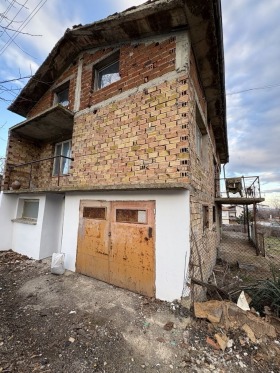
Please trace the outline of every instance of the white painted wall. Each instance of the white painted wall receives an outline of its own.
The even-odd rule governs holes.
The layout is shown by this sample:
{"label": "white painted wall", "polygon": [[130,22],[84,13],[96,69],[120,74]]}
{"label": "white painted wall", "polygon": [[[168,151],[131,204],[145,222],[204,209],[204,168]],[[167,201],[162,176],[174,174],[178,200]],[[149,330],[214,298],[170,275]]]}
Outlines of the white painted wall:
{"label": "white painted wall", "polygon": [[64,203],[64,194],[47,194],[46,197],[45,208],[43,218],[41,238],[40,251],[39,255],[40,259],[45,258],[51,256],[54,252],[59,252],[61,244],[62,226],[63,221]]}
{"label": "white painted wall", "polygon": [[39,208],[37,221],[36,225],[25,224],[21,222],[13,222],[13,228],[12,249],[16,252],[34,259],[42,259],[40,256],[41,234],[42,232],[43,221],[46,199],[46,195],[36,195],[30,194],[28,195],[20,195],[18,199],[17,209],[20,204],[20,199],[39,199]]}
{"label": "white painted wall", "polygon": [[13,224],[11,220],[16,216],[17,202],[18,198],[17,195],[5,194],[2,192],[0,192],[0,251],[8,250],[12,248],[12,240],[13,228]]}
{"label": "white painted wall", "polygon": [[169,301],[180,298],[183,290],[185,270],[188,266],[190,250],[189,235],[190,218],[189,199],[189,191],[166,191],[142,192],[138,192],[125,192],[79,193],[67,193],[65,199],[65,207],[63,233],[61,252],[65,253],[65,267],[70,270],[75,271],[77,241],[79,218],[79,210],[80,200],[87,199],[113,201],[123,201],[154,200],[156,203],[156,238],[155,242],[156,262],[156,298]]}

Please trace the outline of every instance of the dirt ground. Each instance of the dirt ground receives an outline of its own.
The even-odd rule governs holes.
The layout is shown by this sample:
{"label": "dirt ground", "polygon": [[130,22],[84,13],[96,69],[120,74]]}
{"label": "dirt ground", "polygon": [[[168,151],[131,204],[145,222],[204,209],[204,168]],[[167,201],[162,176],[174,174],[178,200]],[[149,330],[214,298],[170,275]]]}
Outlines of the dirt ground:
{"label": "dirt ground", "polygon": [[66,271],[64,275],[57,276],[50,273],[50,260],[38,261],[30,260],[12,252],[1,252],[0,260],[0,373],[15,372],[72,372],[76,373],[91,372],[105,373],[140,372],[156,373],[179,372],[253,372],[280,372],[280,339],[268,340],[252,344],[242,331],[228,331],[227,335],[232,341],[232,345],[223,352],[212,347],[209,343],[220,330],[203,320],[196,320],[191,317],[189,311],[177,303],[159,302],[75,273]]}

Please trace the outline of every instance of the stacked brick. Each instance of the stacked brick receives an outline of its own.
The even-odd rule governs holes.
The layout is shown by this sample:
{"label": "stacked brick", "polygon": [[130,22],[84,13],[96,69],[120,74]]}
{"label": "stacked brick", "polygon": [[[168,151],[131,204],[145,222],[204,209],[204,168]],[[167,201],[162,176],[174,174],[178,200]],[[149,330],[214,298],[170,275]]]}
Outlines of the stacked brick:
{"label": "stacked brick", "polygon": [[181,161],[189,158],[188,152],[183,153],[181,149],[188,149],[188,130],[186,115],[188,108],[181,103],[188,98],[182,99],[182,92],[186,92],[188,87],[183,77],[145,89],[141,92],[122,100],[108,105],[92,112],[79,115],[76,120],[73,135],[73,146],[72,153],[74,160],[70,177],[74,185],[88,185],[146,184],[190,181],[186,173],[182,178],[181,171]]}
{"label": "stacked brick", "polygon": [[83,57],[82,87],[81,96],[81,102],[80,109],[82,110],[128,90],[137,87],[169,72],[174,71],[175,67],[176,45],[176,38],[172,37],[160,42],[155,42],[131,44],[124,45],[119,48],[120,54],[120,80],[109,85],[101,90],[95,90],[94,87],[95,72],[94,67],[97,61],[99,61],[115,50],[110,48],[99,50],[93,53],[85,53]]}

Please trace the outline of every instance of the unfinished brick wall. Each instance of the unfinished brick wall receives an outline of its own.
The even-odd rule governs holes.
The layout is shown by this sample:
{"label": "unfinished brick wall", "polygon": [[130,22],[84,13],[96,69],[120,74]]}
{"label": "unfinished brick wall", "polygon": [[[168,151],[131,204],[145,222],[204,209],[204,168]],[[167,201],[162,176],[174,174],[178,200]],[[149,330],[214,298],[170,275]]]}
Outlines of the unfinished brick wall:
{"label": "unfinished brick wall", "polygon": [[56,82],[49,82],[50,88],[35,105],[28,114],[27,118],[29,119],[33,117],[38,115],[44,111],[50,108],[54,105],[54,97],[55,91],[60,85],[65,83],[69,80],[69,105],[66,107],[70,110],[74,110],[74,104],[75,90],[77,75],[77,65],[75,61],[73,62],[59,78]]}
{"label": "unfinished brick wall", "polygon": [[[176,46],[176,37],[166,37],[165,41],[157,42],[137,43],[124,45],[119,48],[120,58],[120,72],[121,80],[99,90],[94,90],[94,68],[95,64],[110,54],[110,52],[117,50],[113,48],[106,48],[93,52],[86,52],[82,55],[83,65],[82,73],[80,110],[84,109],[130,89],[138,86],[164,74],[174,70],[175,66]],[[50,88],[36,104],[28,114],[28,118],[31,118],[50,108],[54,105],[54,93],[61,83],[65,83],[69,78],[69,102],[68,109],[73,111],[74,107],[75,91],[77,75],[77,60],[75,60],[56,82],[49,82]]]}
{"label": "unfinished brick wall", "polygon": [[[193,190],[190,195],[191,219],[191,249],[190,276],[203,281],[207,282],[215,264],[217,247],[220,239],[220,234],[217,207],[214,200],[215,196],[216,178],[218,162],[212,128],[210,123],[204,122],[206,133],[203,137],[203,156],[197,154],[196,143],[196,105],[199,105],[200,109],[207,119],[205,101],[197,74],[197,70],[193,68],[191,76],[190,103],[189,109],[191,126],[190,124],[190,165],[191,183]],[[195,285],[193,295],[198,300],[204,298],[204,289]],[[208,224],[205,226],[203,219],[203,210],[208,212]]]}
{"label": "unfinished brick wall", "polygon": [[[7,152],[7,161],[4,174],[4,191],[10,188],[13,181],[18,180],[21,184],[23,188],[28,188],[29,184],[30,166],[26,166],[18,167],[14,168],[13,166],[26,163],[34,160],[39,158],[40,150],[40,144],[23,138],[17,135],[10,131]],[[33,166],[34,175],[37,175],[38,166]]]}
{"label": "unfinished brick wall", "polygon": [[80,110],[84,109],[114,96],[120,93],[136,87],[144,83],[146,83],[169,72],[174,71],[175,66],[176,46],[176,37],[166,37],[165,41],[157,42],[142,42],[124,45],[119,48],[120,74],[121,79],[118,81],[98,90],[94,89],[95,64],[107,56],[113,51],[118,49],[109,48],[100,50],[93,53],[85,53],[83,57],[82,88]]}
{"label": "unfinished brick wall", "polygon": [[188,146],[188,127],[185,102],[188,88],[185,75],[143,90],[125,99],[114,102],[98,109],[78,116],[75,121],[73,136],[73,142],[72,155],[74,159],[70,180],[75,185],[131,185],[178,182],[189,182],[189,176],[186,170],[183,174],[181,160],[187,160],[189,156],[186,150]]}

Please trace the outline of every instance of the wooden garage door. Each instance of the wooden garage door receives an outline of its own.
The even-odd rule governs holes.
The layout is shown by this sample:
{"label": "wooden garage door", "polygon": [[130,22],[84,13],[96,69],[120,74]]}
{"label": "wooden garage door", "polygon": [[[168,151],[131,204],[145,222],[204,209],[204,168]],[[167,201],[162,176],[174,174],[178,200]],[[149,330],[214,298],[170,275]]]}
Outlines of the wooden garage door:
{"label": "wooden garage door", "polygon": [[149,296],[155,296],[155,249],[154,251],[155,223],[154,213],[155,203],[152,201],[122,202],[86,201],[81,201],[76,268],[77,272],[84,274],[115,285],[124,288]]}

